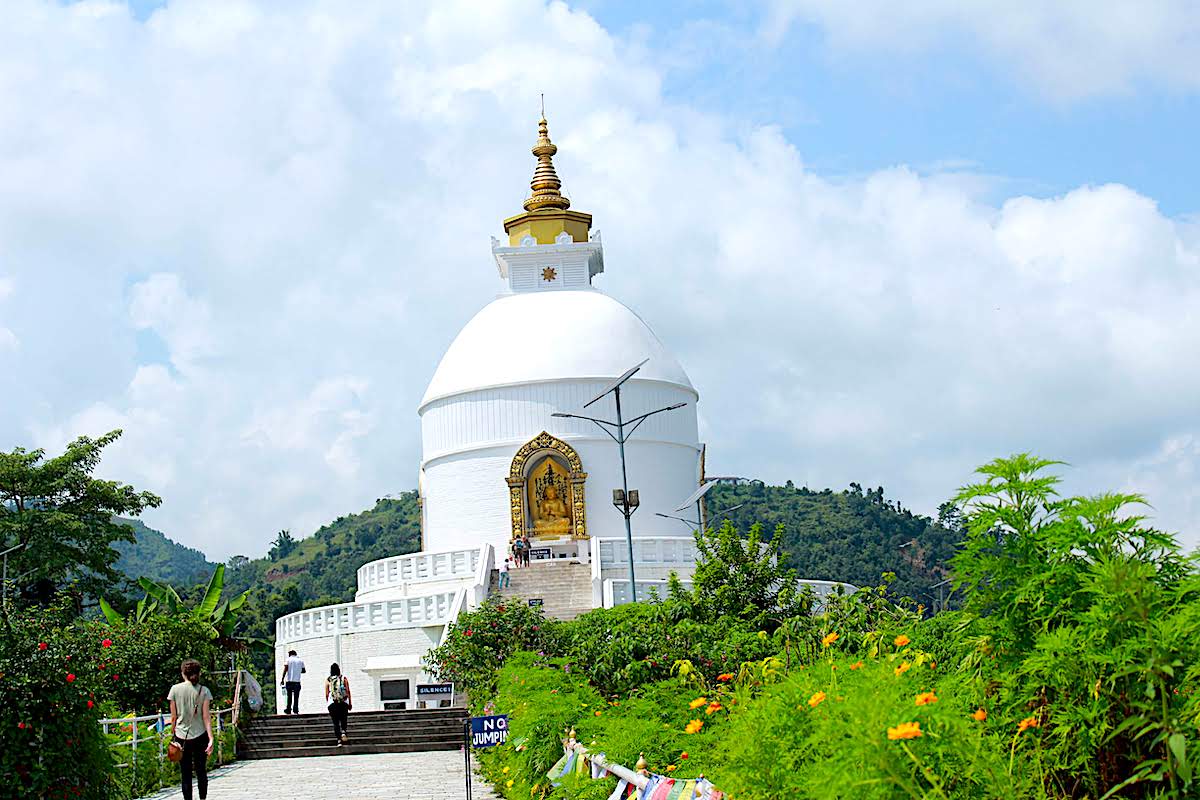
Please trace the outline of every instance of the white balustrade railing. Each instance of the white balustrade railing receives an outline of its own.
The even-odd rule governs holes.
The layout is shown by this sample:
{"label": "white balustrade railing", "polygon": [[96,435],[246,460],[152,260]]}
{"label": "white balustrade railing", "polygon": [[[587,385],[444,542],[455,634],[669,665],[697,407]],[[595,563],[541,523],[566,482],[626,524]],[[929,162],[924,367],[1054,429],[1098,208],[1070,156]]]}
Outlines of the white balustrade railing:
{"label": "white balustrade railing", "polygon": [[[647,564],[691,566],[695,564],[697,557],[697,550],[694,538],[690,536],[656,537],[633,537],[634,564]],[[595,540],[599,555],[600,568],[629,564],[628,540],[620,538],[602,538]]]}
{"label": "white balustrade railing", "polygon": [[[603,606],[607,608],[632,602],[630,588],[630,581],[626,579],[610,579],[603,580],[602,598]],[[637,583],[637,596],[639,602],[648,602],[656,595],[658,599],[667,599],[669,582],[665,580],[648,580],[644,581],[639,579]],[[681,584],[686,588],[691,588],[692,582],[688,580],[680,580]]]}
{"label": "white balustrade railing", "polygon": [[447,591],[421,596],[387,600],[347,603],[299,611],[276,620],[276,645],[329,635],[399,628],[444,625],[449,619],[458,591]]}
{"label": "white balustrade railing", "polygon": [[473,548],[440,552],[408,554],[381,559],[364,564],[357,571],[358,593],[370,592],[415,583],[470,578],[475,574],[482,548]]}

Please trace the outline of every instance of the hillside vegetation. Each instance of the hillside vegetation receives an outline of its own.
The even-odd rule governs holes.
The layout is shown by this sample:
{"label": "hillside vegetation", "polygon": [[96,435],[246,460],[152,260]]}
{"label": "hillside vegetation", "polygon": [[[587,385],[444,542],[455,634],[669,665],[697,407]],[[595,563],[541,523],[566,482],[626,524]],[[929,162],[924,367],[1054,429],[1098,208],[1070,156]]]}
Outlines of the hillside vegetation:
{"label": "hillside vegetation", "polygon": [[[885,571],[897,575],[889,590],[894,594],[909,597],[932,608],[940,590],[931,587],[947,578],[947,563],[965,537],[960,517],[952,504],[943,505],[938,521],[913,513],[896,502],[885,499],[883,487],[864,490],[857,483],[840,492],[783,486],[771,486],[754,481],[736,486],[719,485],[709,493],[709,524],[716,527],[727,517],[742,531],[759,522],[769,532],[782,525],[781,554],[803,579],[843,581],[858,586],[876,585]],[[725,515],[718,512],[741,504],[739,508]]]}
{"label": "hillside vegetation", "polygon": [[117,541],[112,545],[119,555],[114,565],[115,569],[135,580],[139,577],[146,577],[157,582],[167,583],[178,586],[189,586],[207,579],[215,565],[209,562],[204,553],[173,541],[158,530],[149,527],[139,520],[129,519],[118,520],[133,530],[136,542]]}

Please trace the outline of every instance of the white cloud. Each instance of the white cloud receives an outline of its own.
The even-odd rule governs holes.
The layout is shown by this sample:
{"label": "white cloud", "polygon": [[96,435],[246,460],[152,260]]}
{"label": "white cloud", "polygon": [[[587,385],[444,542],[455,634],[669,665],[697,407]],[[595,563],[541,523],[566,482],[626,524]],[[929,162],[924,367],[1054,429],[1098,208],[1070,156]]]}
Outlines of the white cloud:
{"label": "white cloud", "polygon": [[797,21],[820,26],[834,52],[911,55],[931,51],[946,51],[990,58],[999,72],[1018,77],[1039,92],[1062,101],[1128,90],[1147,82],[1187,91],[1200,89],[1200,7],[1189,0],[1146,0],[1136,3],[1099,3],[1086,0],[1016,3],[999,0],[917,0],[911,3],[870,0],[848,3],[831,0],[770,0],[763,29],[769,40],[778,41]]}
{"label": "white cloud", "polygon": [[[593,212],[607,248],[603,287],[639,310],[686,365],[699,388],[711,470],[840,487],[856,479],[930,512],[984,460],[1023,448],[1073,462],[1076,489],[1145,487],[1160,521],[1197,541],[1197,371],[1186,368],[1200,345],[1200,237],[1194,224],[1165,217],[1149,199],[1123,186],[1081,187],[1060,197],[990,203],[986,183],[899,167],[836,182],[815,174],[777,128],[744,131],[715,111],[663,104],[656,69],[585,15],[527,0],[483,6],[439,3],[425,10],[382,3],[356,5],[180,0],[141,24],[101,3],[0,5],[0,228],[0,247],[27,303],[8,298],[4,324],[24,334],[13,371],[27,378],[0,398],[0,446],[60,446],[74,436],[125,428],[103,471],[165,496],[147,521],[215,556],[262,553],[279,527],[301,533],[415,483],[420,441],[415,407],[441,354],[461,325],[499,289],[487,242],[527,194],[538,93],[545,90],[559,166],[576,207]],[[161,341],[167,361],[139,354],[139,335]]]}

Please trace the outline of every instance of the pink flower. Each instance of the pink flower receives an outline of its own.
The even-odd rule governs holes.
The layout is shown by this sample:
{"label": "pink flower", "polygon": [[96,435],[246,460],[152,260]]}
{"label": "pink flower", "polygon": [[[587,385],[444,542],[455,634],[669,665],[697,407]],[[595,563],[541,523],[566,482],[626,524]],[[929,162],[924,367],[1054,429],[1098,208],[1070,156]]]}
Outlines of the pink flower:
{"label": "pink flower", "polygon": [[45,642],[40,642],[38,645],[38,649],[42,651],[46,650],[48,648],[48,644]]}
{"label": "pink flower", "polygon": [[101,646],[105,648],[111,647],[113,641],[109,638],[105,638],[101,643]]}
{"label": "pink flower", "polygon": [[471,629],[467,629],[465,633],[465,635],[469,637],[473,635],[473,631]]}
{"label": "pink flower", "polygon": [[76,677],[73,673],[68,673],[66,676],[66,680],[69,684],[70,683],[75,681]]}

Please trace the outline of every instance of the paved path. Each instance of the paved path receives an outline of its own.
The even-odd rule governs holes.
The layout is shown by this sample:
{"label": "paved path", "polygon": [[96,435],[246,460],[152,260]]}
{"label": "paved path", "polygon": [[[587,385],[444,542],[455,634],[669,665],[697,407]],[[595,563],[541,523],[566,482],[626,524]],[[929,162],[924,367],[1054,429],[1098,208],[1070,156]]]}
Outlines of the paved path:
{"label": "paved path", "polygon": [[[275,759],[241,761],[210,774],[208,800],[268,800],[273,797],[294,800],[461,800],[465,797],[463,754],[456,751]],[[488,786],[476,777],[473,787],[473,800],[499,800]],[[179,787],[154,795],[154,800],[177,800],[182,797]]]}

